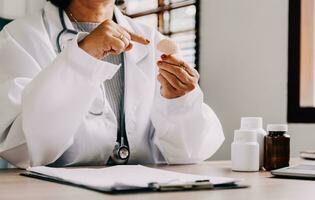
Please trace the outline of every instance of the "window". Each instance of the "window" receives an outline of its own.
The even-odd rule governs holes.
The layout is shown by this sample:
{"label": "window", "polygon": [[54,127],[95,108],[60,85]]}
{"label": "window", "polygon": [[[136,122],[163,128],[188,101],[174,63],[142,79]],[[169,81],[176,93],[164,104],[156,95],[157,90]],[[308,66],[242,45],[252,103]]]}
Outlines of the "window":
{"label": "window", "polygon": [[314,18],[315,14],[315,5],[314,0],[289,0],[289,29],[288,74],[288,81],[287,118],[289,123],[315,123],[315,41],[315,22]]}
{"label": "window", "polygon": [[183,58],[187,63],[194,67],[198,66],[198,40],[199,42],[198,33],[198,24],[199,26],[198,18],[199,0],[125,0],[125,3],[121,7],[125,13],[127,15],[133,18],[139,22],[158,29],[161,33],[173,39],[177,43],[180,48],[182,52]]}

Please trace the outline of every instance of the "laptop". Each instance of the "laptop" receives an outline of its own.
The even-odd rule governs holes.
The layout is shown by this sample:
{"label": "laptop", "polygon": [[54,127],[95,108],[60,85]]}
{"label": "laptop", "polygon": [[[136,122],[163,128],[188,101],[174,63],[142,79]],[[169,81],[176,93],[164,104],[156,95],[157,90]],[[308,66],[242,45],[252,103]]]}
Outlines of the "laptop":
{"label": "laptop", "polygon": [[300,153],[300,157],[307,160],[315,160],[315,151],[311,150],[307,150],[305,151],[301,151]]}
{"label": "laptop", "polygon": [[275,170],[272,170],[271,173],[273,175],[276,177],[290,178],[307,179],[314,179],[315,181],[315,165],[307,164],[298,164],[300,165],[296,165],[279,169]]}

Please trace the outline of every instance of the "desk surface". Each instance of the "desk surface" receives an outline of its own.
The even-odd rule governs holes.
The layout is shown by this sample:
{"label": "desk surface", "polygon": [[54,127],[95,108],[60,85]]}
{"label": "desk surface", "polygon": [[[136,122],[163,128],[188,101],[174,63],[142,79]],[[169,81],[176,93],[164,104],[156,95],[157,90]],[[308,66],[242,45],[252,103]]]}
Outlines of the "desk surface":
{"label": "desk surface", "polygon": [[[14,169],[0,170],[0,199],[7,200],[12,199],[35,200],[44,200],[56,199],[60,200],[71,199],[88,199],[95,200],[100,199],[104,200],[109,199],[119,199],[146,200],[150,198],[150,200],[176,199],[192,199],[201,200],[205,199],[236,200],[253,199],[258,200],[263,199],[274,200],[292,200],[301,199],[306,200],[315,198],[315,181],[284,179],[271,178],[270,172],[243,173],[230,171],[230,161],[217,161],[215,162],[206,162],[196,165],[159,166],[157,168],[165,169],[180,172],[216,176],[223,176],[239,178],[243,178],[245,183],[252,186],[246,189],[229,190],[211,191],[212,190],[204,191],[172,192],[164,193],[140,193],[134,194],[112,195],[106,194],[79,188],[21,176],[19,174],[20,170]],[[292,164],[303,163],[310,163],[315,164],[315,161],[304,161],[295,159]]]}

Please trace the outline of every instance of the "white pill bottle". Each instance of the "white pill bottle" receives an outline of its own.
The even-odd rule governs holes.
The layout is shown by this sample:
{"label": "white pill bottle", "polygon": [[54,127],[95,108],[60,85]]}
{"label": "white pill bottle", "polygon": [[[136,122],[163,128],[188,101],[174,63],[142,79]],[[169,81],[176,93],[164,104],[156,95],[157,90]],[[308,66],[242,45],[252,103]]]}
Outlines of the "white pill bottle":
{"label": "white pill bottle", "polygon": [[251,130],[235,130],[234,135],[234,140],[231,146],[231,151],[232,169],[233,171],[237,171],[252,172],[259,171],[259,145],[257,141],[257,135],[255,131]]}
{"label": "white pill bottle", "polygon": [[262,168],[264,163],[264,140],[267,133],[263,128],[263,119],[260,117],[242,117],[241,120],[241,126],[240,130],[251,130],[256,131],[257,137],[257,141],[259,145],[259,158],[260,156],[259,163],[259,167]]}

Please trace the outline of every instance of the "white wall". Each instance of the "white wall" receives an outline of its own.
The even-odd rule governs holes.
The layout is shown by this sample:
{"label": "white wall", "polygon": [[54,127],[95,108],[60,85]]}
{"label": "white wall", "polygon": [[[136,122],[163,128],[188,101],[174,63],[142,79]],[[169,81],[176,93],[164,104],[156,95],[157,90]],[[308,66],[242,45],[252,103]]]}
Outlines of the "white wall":
{"label": "white wall", "polygon": [[5,18],[12,19],[25,15],[26,0],[0,0],[0,16]]}
{"label": "white wall", "polygon": [[[225,132],[226,140],[224,144],[212,159],[230,159],[230,145],[232,141],[233,134],[233,130],[239,128],[240,117],[245,116],[263,116],[265,124],[270,123],[286,123],[287,89],[287,53],[288,41],[288,0],[201,0],[201,61],[200,65],[201,75],[201,85],[205,94],[205,100],[216,112],[221,120]],[[305,149],[315,149],[315,125],[295,124],[290,124],[289,128],[289,132],[291,136],[291,144],[292,156],[297,156],[299,151]]]}
{"label": "white wall", "polygon": [[42,8],[46,0],[0,0],[0,17],[2,17],[10,19],[14,19],[16,18],[25,16],[27,13],[31,13]]}
{"label": "white wall", "polygon": [[39,10],[43,8],[45,3],[46,3],[46,0],[25,0],[27,1],[26,8],[26,12],[29,13],[33,12],[37,10]]}

